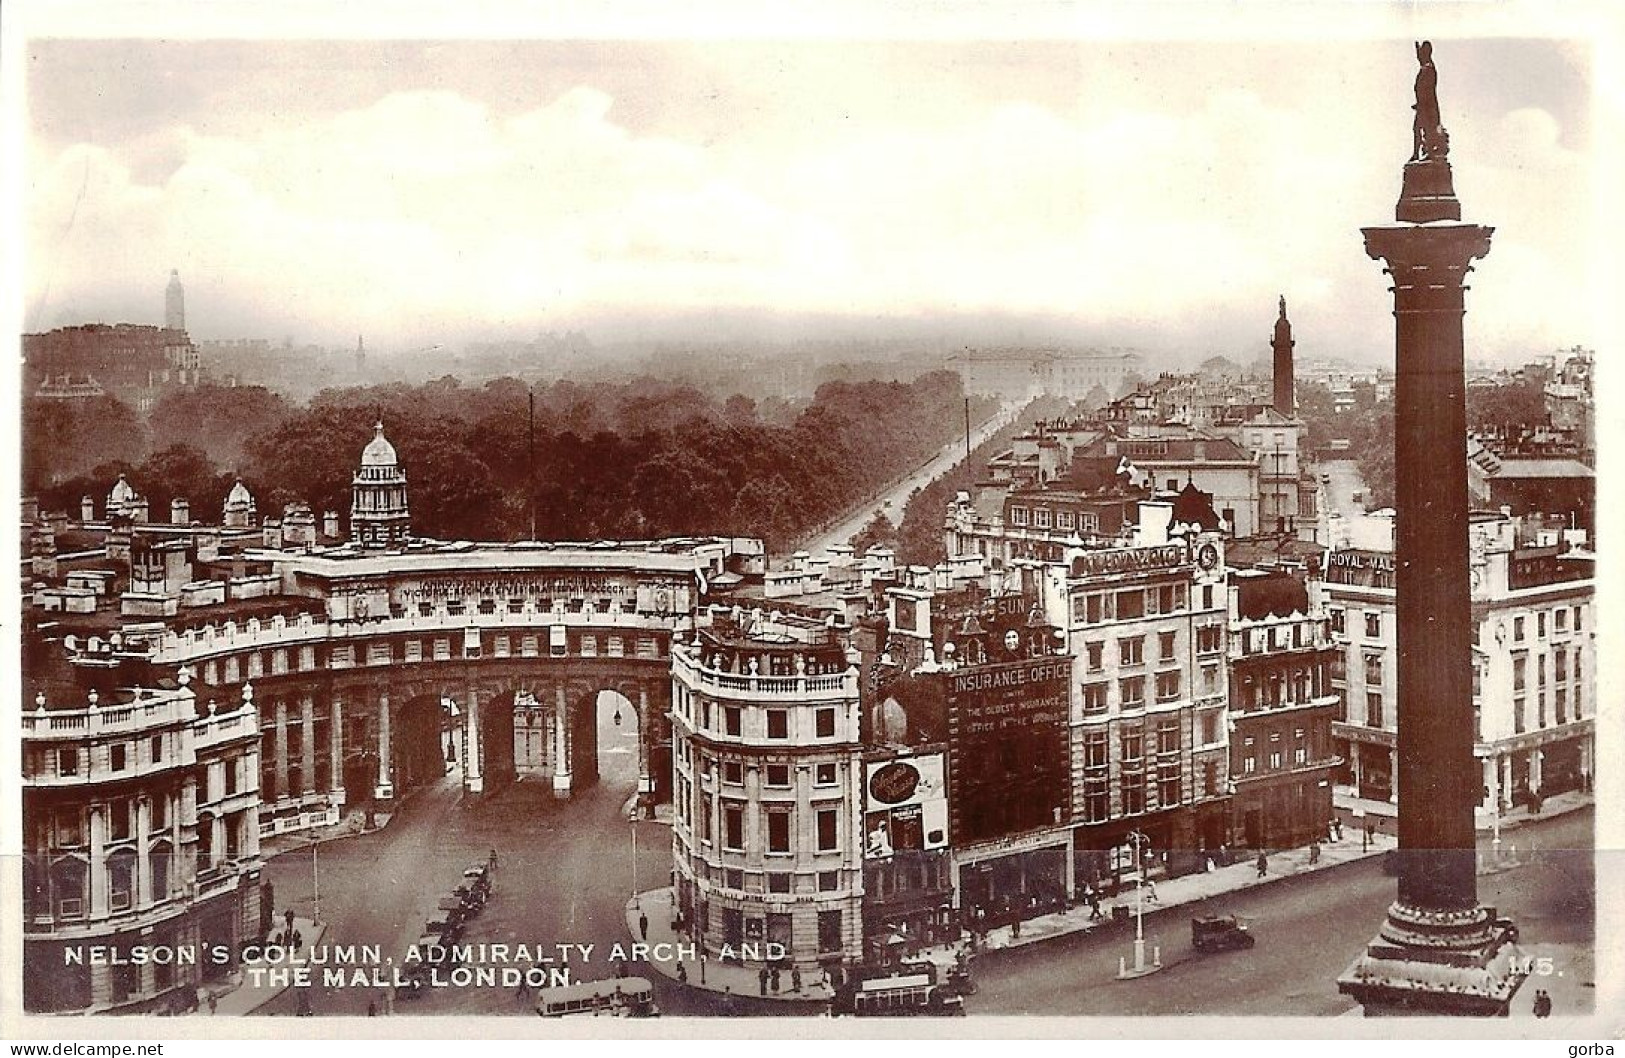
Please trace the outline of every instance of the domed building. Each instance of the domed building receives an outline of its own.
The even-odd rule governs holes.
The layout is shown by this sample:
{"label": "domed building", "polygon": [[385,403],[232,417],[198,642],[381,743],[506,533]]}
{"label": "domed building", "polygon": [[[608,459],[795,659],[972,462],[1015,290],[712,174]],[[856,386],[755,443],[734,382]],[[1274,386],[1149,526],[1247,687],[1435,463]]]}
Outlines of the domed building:
{"label": "domed building", "polygon": [[248,528],[254,525],[257,513],[257,508],[255,500],[242,481],[238,479],[229,493],[223,507],[223,525],[228,528]]}
{"label": "domed building", "polygon": [[399,462],[395,448],[385,437],[382,422],[375,423],[375,436],[363,451],[360,466],[353,479],[350,536],[353,543],[370,548],[384,548],[403,544],[410,533],[405,471]]}

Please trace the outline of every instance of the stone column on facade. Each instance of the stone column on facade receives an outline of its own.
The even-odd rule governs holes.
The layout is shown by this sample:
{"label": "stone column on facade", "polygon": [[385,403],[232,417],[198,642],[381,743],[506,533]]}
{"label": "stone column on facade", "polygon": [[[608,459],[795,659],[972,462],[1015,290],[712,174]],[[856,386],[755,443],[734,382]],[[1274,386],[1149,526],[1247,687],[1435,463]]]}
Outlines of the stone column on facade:
{"label": "stone column on facade", "polygon": [[552,718],[554,741],[554,760],[553,791],[556,798],[570,798],[573,778],[571,772],[569,723],[570,713],[566,689],[562,685],[556,688],[556,706]]}
{"label": "stone column on facade", "polygon": [[[1448,135],[1440,128],[1424,128],[1416,158],[1404,165],[1402,191],[1392,225],[1363,229],[1366,251],[1391,275],[1396,323],[1395,363],[1397,728],[1399,835],[1397,896],[1376,936],[1337,981],[1371,1015],[1504,1015],[1524,976],[1513,964],[1512,924],[1478,901],[1474,806],[1482,783],[1473,756],[1472,657],[1463,321],[1467,272],[1472,261],[1488,254],[1492,229],[1462,222],[1448,161]],[[1418,44],[1417,113],[1423,110],[1432,68],[1430,44]]]}
{"label": "stone column on facade", "polygon": [[1532,794],[1538,794],[1542,788],[1542,774],[1543,750],[1537,745],[1529,750],[1529,789]]}
{"label": "stone column on facade", "polygon": [[640,809],[644,804],[652,804],[655,792],[655,784],[650,765],[651,746],[657,726],[649,710],[648,688],[640,683],[638,690],[637,713],[636,721],[638,725],[638,759],[639,775],[637,789]]}
{"label": "stone column on facade", "polygon": [[226,831],[227,822],[224,813],[218,813],[210,817],[211,823],[211,865],[224,861],[227,848]]}
{"label": "stone column on facade", "polygon": [[1484,787],[1489,793],[1482,805],[1496,818],[1500,817],[1500,806],[1501,800],[1499,768],[1495,757],[1491,756],[1483,759]]}
{"label": "stone column on facade", "polygon": [[341,808],[346,802],[343,768],[344,759],[343,736],[343,706],[340,698],[334,697],[330,703],[329,740],[330,802]]}
{"label": "stone column on facade", "polygon": [[109,892],[106,845],[107,837],[107,805],[97,803],[90,806],[89,813],[90,847],[89,884],[90,918],[105,917],[109,908]]}
{"label": "stone column on facade", "polygon": [[288,712],[286,701],[280,700],[275,705],[275,780],[277,785],[276,800],[287,799],[291,793],[289,786],[289,751],[287,726]]}
{"label": "stone column on facade", "polygon": [[136,809],[135,906],[145,908],[151,905],[155,897],[152,887],[152,872],[150,862],[151,819],[151,795],[141,795],[136,798]]}
{"label": "stone column on facade", "polygon": [[481,720],[480,698],[477,689],[469,687],[465,718],[465,756],[464,765],[465,787],[471,793],[482,793],[484,786],[482,767]]}
{"label": "stone column on facade", "polygon": [[302,738],[301,742],[302,788],[299,792],[301,796],[319,793],[315,764],[315,705],[313,697],[306,695],[301,702],[302,718],[301,716]]}
{"label": "stone column on facade", "polygon": [[1389,787],[1389,793],[1387,799],[1388,803],[1398,803],[1400,792],[1400,762],[1399,751],[1396,744],[1395,748],[1389,750],[1389,774],[1390,778]]}
{"label": "stone column on facade", "polygon": [[195,776],[189,775],[183,780],[174,809],[175,844],[174,875],[179,885],[179,879],[193,879],[201,868],[197,860],[195,843],[183,844],[181,838],[181,821],[196,822],[197,782]]}
{"label": "stone column on facade", "polygon": [[381,800],[393,798],[392,765],[392,749],[389,696],[385,694],[380,696],[378,708],[377,749],[378,763],[377,768],[377,785],[374,792],[374,797]]}

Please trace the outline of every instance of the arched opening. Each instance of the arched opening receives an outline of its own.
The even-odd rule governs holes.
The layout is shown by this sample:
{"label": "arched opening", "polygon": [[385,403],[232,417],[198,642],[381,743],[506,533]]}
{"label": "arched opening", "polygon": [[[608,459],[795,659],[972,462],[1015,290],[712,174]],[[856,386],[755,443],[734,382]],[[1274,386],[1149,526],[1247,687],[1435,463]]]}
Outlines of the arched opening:
{"label": "arched opening", "polygon": [[595,706],[596,760],[599,781],[614,789],[624,788],[629,791],[636,790],[640,773],[639,716],[631,701],[617,690],[603,690],[598,693]]}
{"label": "arched opening", "polygon": [[445,703],[439,695],[423,695],[401,703],[398,707],[392,702],[392,723],[393,781],[398,790],[407,790],[438,781],[445,775],[447,757],[443,718],[447,715]]}

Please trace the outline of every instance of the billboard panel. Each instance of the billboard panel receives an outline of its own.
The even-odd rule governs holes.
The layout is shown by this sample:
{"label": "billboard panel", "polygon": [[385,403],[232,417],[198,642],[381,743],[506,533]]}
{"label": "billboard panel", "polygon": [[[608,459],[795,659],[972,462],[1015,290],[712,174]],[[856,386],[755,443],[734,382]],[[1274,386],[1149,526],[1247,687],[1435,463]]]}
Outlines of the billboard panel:
{"label": "billboard panel", "polygon": [[865,857],[873,859],[887,858],[897,851],[919,851],[945,848],[948,844],[948,816],[944,758],[941,752],[867,762],[865,774]]}
{"label": "billboard panel", "polygon": [[978,666],[957,671],[949,676],[948,702],[949,790],[950,823],[957,842],[971,842],[994,839],[1068,821],[1071,789],[1067,723],[1072,658],[1052,657]]}

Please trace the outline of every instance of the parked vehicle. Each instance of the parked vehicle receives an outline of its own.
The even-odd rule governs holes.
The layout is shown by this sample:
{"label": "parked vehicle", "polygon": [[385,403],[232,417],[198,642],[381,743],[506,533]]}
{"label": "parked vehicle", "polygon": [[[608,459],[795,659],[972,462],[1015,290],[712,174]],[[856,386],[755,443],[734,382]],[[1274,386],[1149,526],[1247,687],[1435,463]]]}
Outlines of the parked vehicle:
{"label": "parked vehicle", "polygon": [[1210,953],[1230,950],[1249,949],[1255,946],[1256,939],[1245,924],[1234,915],[1192,918],[1192,945],[1199,952]]}
{"label": "parked vehicle", "polygon": [[541,990],[535,1012],[541,1017],[574,1017],[595,1016],[652,1017],[660,1015],[654,999],[652,986],[648,979],[639,977],[627,977],[581,983]]}

